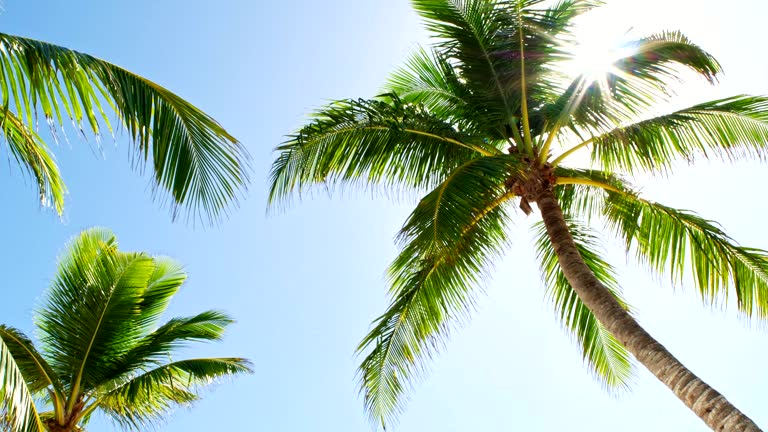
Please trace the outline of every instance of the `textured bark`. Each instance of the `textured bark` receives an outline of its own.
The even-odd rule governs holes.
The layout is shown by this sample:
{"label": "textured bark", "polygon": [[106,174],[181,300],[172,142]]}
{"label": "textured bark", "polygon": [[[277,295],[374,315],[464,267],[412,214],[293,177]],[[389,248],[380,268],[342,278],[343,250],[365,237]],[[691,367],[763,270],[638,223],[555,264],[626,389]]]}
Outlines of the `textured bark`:
{"label": "textured bark", "polygon": [[543,188],[535,199],[542,214],[543,220],[564,274],[580,298],[596,317],[626,348],[642,364],[671,390],[684,403],[714,431],[743,432],[756,432],[761,430],[756,424],[734,406],[719,393],[691,372],[663,346],[646,332],[621,306],[602,283],[595,277],[581,257],[570,233],[562,212],[550,188]]}

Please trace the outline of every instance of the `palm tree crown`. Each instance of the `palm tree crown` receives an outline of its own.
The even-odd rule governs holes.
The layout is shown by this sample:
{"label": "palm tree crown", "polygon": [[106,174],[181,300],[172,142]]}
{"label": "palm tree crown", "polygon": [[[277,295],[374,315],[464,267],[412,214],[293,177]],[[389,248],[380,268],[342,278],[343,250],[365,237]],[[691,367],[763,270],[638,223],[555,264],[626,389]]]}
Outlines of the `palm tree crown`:
{"label": "palm tree crown", "polygon": [[164,88],[146,79],[105,61],[83,53],[35,40],[0,33],[0,93],[3,105],[0,115],[3,136],[13,157],[35,179],[41,203],[52,206],[61,214],[66,189],[51,151],[35,130],[38,113],[42,113],[56,138],[57,128],[63,130],[65,119],[74,123],[82,134],[89,130],[98,137],[105,131],[113,132],[107,109],[111,109],[131,139],[137,168],[150,162],[153,172],[153,185],[168,198],[174,215],[184,209],[190,217],[213,221],[222,215],[248,181],[248,154],[241,144],[212,118],[188,102]]}
{"label": "palm tree crown", "polygon": [[[403,409],[403,394],[425,371],[425,363],[442,345],[453,326],[468,317],[478,286],[509,242],[507,226],[518,207],[529,214],[535,202],[544,217],[536,247],[547,292],[562,323],[574,333],[591,368],[608,388],[626,387],[633,363],[627,349],[669,386],[694,391],[673,381],[653,359],[664,358],[681,364],[632,320],[612,268],[600,255],[599,240],[590,225],[602,221],[640,261],[680,282],[689,274],[705,301],[734,300],[743,314],[763,318],[768,314],[768,253],[736,244],[713,221],[642,198],[622,175],[669,171],[676,160],[717,157],[729,160],[768,156],[768,98],[742,95],[704,103],[663,115],[653,114],[653,105],[669,96],[668,85],[686,68],[713,84],[721,70],[717,60],[678,31],[664,32],[634,40],[603,76],[581,75],[569,80],[561,65],[571,59],[573,19],[599,4],[589,0],[411,0],[437,42],[431,49],[419,49],[390,79],[380,97],[337,101],[316,112],[310,122],[277,148],[278,155],[272,167],[270,201],[274,206],[321,183],[325,189],[367,185],[424,194],[398,234],[401,251],[388,270],[392,303],[357,348],[366,354],[358,372],[367,410],[375,422],[391,421]],[[713,391],[710,402],[685,402],[713,428],[732,420],[721,395]],[[566,165],[575,154],[590,152],[592,164],[587,168]],[[699,400],[679,393],[681,399]]]}
{"label": "palm tree crown", "polygon": [[241,358],[203,358],[172,360],[173,353],[191,342],[220,340],[225,328],[234,321],[224,313],[212,310],[188,317],[177,317],[160,324],[160,317],[186,278],[182,268],[171,259],[118,251],[114,234],[102,229],[89,229],[73,240],[59,262],[58,273],[35,319],[40,341],[39,348],[19,330],[0,324],[0,404],[5,426],[11,432],[76,431],[81,429],[98,410],[126,428],[142,429],[175,406],[188,404],[198,399],[197,389],[221,377],[250,372],[250,362]]}

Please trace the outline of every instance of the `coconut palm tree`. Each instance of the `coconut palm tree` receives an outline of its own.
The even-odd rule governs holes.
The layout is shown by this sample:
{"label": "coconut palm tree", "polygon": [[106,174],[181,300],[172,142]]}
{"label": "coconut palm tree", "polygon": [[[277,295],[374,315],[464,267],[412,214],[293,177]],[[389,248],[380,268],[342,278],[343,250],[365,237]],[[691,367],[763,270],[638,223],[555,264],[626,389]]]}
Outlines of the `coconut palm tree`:
{"label": "coconut palm tree", "polygon": [[[758,431],[758,427],[716,391],[693,374],[637,323],[621,294],[613,268],[600,256],[599,237],[592,231],[602,225],[623,240],[629,253],[652,269],[697,287],[706,302],[734,301],[743,315],[764,318],[768,315],[768,252],[739,245],[709,219],[643,198],[625,178],[629,174],[669,172],[677,160],[765,158],[768,154],[768,98],[742,95],[703,103],[666,114],[654,112],[654,104],[669,97],[669,86],[685,68],[714,84],[721,69],[716,59],[679,32],[663,32],[628,42],[602,74],[586,73],[567,80],[563,63],[573,59],[573,19],[597,5],[586,0],[411,0],[435,39],[433,48],[417,50],[403,67],[392,75],[380,97],[336,101],[316,112],[310,122],[278,147],[271,174],[270,205],[277,206],[319,184],[325,189],[365,186],[423,195],[398,235],[401,251],[388,270],[392,302],[357,348],[365,356],[358,373],[367,411],[374,422],[390,423],[403,408],[403,395],[426,370],[426,361],[442,347],[455,323],[468,319],[479,286],[491,265],[509,245],[507,226],[518,208],[528,215],[537,207],[541,215],[536,246],[546,290],[562,323],[576,335],[586,361],[609,388],[627,386],[634,357],[668,387],[711,428],[718,431]],[[579,164],[579,154],[591,154],[591,165]]]}
{"label": "coconut palm tree", "polygon": [[102,412],[126,428],[144,430],[147,424],[160,418],[175,406],[187,405],[198,399],[197,389],[220,378],[250,372],[250,362],[241,358],[199,358],[179,360],[171,359],[174,352],[192,342],[217,341],[233,320],[224,313],[211,310],[193,316],[173,318],[161,324],[159,318],[187,277],[180,266],[168,258],[118,251],[116,237],[105,229],[90,229],[82,233],[72,241],[59,261],[57,274],[35,319],[40,344],[36,346],[29,337],[13,327],[0,324],[0,420],[0,429],[15,432],[39,431],[66,432],[82,430],[94,413]]}
{"label": "coconut palm tree", "polygon": [[144,78],[98,58],[72,50],[32,39],[0,33],[0,94],[2,98],[0,125],[11,156],[34,180],[42,203],[62,212],[66,189],[51,150],[36,131],[39,113],[43,115],[55,138],[65,131],[65,121],[73,123],[83,136],[88,131],[98,138],[106,131],[113,133],[110,118],[123,126],[133,144],[134,166],[141,168],[149,161],[152,167],[154,188],[166,196],[175,217],[180,209],[195,219],[202,218],[212,221],[224,214],[248,180],[248,155],[242,145],[207,114],[168,90]]}

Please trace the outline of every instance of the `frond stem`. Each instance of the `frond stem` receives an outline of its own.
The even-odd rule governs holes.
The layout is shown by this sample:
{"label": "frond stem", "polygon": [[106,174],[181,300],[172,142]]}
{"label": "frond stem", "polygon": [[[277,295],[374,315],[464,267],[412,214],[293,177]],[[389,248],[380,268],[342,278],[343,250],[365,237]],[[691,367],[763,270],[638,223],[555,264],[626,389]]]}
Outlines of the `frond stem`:
{"label": "frond stem", "polygon": [[538,165],[543,166],[546,162],[548,153],[552,143],[553,142],[561,127],[559,120],[554,126],[548,135],[546,140],[543,145],[538,158]]}
{"label": "frond stem", "polygon": [[[413,134],[427,137],[439,140],[460,146],[477,152],[484,156],[493,156],[500,153],[493,153],[481,147],[475,145],[464,143],[458,140],[422,131],[412,129],[404,128],[403,131]],[[380,130],[390,130],[391,128],[384,126],[368,126],[363,129]],[[336,131],[337,133],[342,131]]]}
{"label": "frond stem", "polygon": [[519,148],[523,148],[525,144],[524,145],[523,139],[519,131],[517,119],[514,119],[512,126],[513,138]]}
{"label": "frond stem", "polygon": [[594,137],[591,138],[569,149],[552,161],[552,166],[556,166],[573,153],[590,144],[594,141]]}
{"label": "frond stem", "polygon": [[555,180],[557,185],[577,184],[591,186],[601,188],[605,190],[626,195],[627,192],[608,184],[594,180],[577,178],[565,177],[559,177]]}
{"label": "frond stem", "polygon": [[494,200],[472,219],[469,225],[465,227],[462,231],[461,236],[463,236],[471,229],[485,216],[500,205],[509,199],[514,198],[516,195],[510,191],[507,192]]}
{"label": "frond stem", "polygon": [[523,25],[521,8],[518,3],[519,36],[520,54],[521,80],[521,97],[522,95],[521,105],[523,128],[523,135],[526,151],[529,156],[534,156],[530,128],[527,101],[527,88],[525,70],[525,53],[524,48]]}

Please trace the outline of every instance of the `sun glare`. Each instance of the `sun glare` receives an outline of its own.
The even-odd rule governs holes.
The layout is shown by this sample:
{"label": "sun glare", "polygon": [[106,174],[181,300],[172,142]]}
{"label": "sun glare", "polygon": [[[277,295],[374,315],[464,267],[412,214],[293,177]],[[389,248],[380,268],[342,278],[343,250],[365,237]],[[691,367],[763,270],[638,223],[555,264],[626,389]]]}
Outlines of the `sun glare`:
{"label": "sun glare", "polygon": [[592,82],[604,79],[609,74],[617,72],[614,66],[616,61],[631,54],[634,49],[623,42],[606,38],[601,38],[596,35],[595,36],[581,40],[570,50],[574,55],[573,59],[565,65],[566,73],[573,78],[581,75],[587,82]]}

